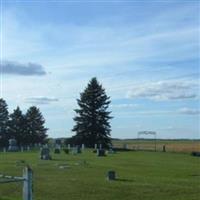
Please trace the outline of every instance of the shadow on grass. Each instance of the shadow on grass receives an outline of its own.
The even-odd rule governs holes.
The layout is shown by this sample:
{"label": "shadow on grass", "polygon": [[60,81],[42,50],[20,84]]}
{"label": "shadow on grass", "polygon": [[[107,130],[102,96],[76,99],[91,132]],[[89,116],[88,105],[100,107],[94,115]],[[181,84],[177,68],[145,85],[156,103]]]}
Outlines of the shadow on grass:
{"label": "shadow on grass", "polygon": [[135,182],[133,180],[129,179],[116,178],[115,181],[124,182]]}
{"label": "shadow on grass", "polygon": [[193,174],[189,176],[195,177],[199,177],[200,175],[200,174]]}

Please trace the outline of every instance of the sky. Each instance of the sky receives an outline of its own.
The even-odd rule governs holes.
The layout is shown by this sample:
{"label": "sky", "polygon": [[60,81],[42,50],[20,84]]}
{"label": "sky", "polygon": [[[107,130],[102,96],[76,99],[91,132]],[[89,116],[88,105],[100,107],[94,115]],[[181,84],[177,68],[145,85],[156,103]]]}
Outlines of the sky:
{"label": "sky", "polygon": [[114,117],[111,122],[112,129],[111,136],[115,138],[136,138],[139,131],[157,131],[157,138],[186,138],[195,139],[200,138],[200,127],[199,118],[200,112],[199,95],[200,91],[199,66],[199,25],[200,19],[199,12],[200,6],[199,2],[194,0],[182,1],[144,1],[99,1],[59,1],[1,0],[1,31],[1,97],[5,99],[11,113],[18,105],[25,112],[30,106],[35,105],[39,107],[46,121],[49,137],[69,137],[74,134],[71,130],[74,125],[73,119],[77,105],[76,100],[85,88],[92,77],[96,77],[105,89],[112,102],[109,109]]}

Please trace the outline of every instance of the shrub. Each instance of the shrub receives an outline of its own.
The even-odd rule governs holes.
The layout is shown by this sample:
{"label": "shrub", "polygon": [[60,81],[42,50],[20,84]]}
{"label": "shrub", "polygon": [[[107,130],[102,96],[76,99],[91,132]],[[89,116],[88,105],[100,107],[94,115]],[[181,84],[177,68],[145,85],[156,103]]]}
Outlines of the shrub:
{"label": "shrub", "polygon": [[54,152],[55,154],[59,154],[60,152],[60,150],[59,149],[55,149]]}
{"label": "shrub", "polygon": [[67,154],[69,154],[69,149],[65,149],[67,148],[63,149],[63,151]]}

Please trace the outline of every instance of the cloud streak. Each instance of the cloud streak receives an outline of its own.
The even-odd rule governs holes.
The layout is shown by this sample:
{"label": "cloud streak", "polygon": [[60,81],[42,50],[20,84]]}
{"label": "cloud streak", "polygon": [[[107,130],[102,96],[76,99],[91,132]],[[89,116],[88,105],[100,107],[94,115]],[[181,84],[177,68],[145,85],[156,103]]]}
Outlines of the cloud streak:
{"label": "cloud streak", "polygon": [[60,101],[59,100],[59,99],[52,97],[31,97],[24,100],[26,101],[24,102],[28,103],[38,105],[50,104],[51,103]]}
{"label": "cloud streak", "polygon": [[29,76],[34,76],[34,75],[38,76],[42,76],[46,75],[46,71],[44,69],[42,65],[35,63],[28,63],[24,64],[17,62],[7,61],[3,61],[3,62],[0,67],[1,67],[3,75],[4,74],[16,75]]}
{"label": "cloud streak", "polygon": [[193,109],[185,107],[183,108],[182,108],[178,111],[180,114],[191,115],[199,115],[200,114],[200,110],[198,109]]}
{"label": "cloud streak", "polygon": [[173,81],[164,81],[152,82],[150,83],[137,86],[134,87],[128,91],[127,96],[130,98],[138,98],[154,100],[159,101],[173,100],[190,99],[195,99],[198,95],[196,90],[198,87],[198,83],[191,81],[187,81],[181,80],[177,81],[171,80]]}

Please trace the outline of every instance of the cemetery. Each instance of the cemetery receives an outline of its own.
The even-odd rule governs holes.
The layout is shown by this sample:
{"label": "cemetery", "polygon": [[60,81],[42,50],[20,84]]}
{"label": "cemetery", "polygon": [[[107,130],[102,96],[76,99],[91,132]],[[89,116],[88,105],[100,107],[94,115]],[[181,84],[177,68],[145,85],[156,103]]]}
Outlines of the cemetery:
{"label": "cemetery", "polygon": [[[61,149],[60,154],[55,153],[53,148],[44,147],[43,149],[33,150],[21,152],[0,152],[0,174],[2,173],[13,177],[17,177],[21,176],[23,170],[29,165],[33,171],[33,199],[40,200],[56,200],[54,199],[65,200],[67,199],[76,200],[82,199],[87,200],[99,200],[103,199],[108,200],[112,199],[119,200],[123,199],[126,200],[139,199],[149,200],[151,198],[156,200],[165,199],[163,200],[192,199],[197,200],[198,198],[200,180],[199,167],[200,161],[198,157],[194,157],[189,154],[179,154],[158,152],[136,151],[121,151],[110,154],[106,153],[106,156],[99,157],[98,155],[93,153],[93,149],[85,149],[78,153],[77,148],[70,148],[68,155]],[[0,200],[22,200],[23,196],[23,183],[19,182],[13,183],[0,184]],[[24,198],[23,200],[33,200]]]}

